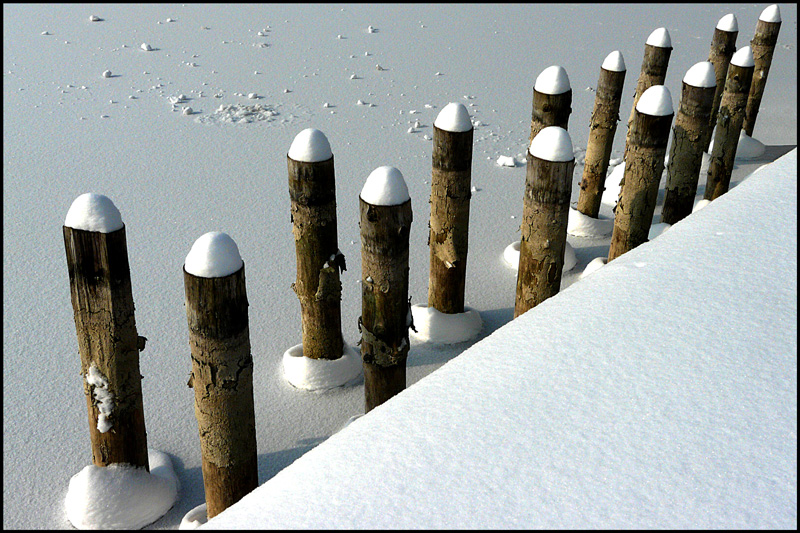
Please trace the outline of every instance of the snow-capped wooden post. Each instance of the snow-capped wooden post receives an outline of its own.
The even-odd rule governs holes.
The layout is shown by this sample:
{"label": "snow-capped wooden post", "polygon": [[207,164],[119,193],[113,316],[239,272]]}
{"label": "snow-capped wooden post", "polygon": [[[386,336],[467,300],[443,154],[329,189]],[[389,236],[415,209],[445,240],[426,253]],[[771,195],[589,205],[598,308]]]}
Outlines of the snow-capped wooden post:
{"label": "snow-capped wooden post", "polygon": [[772,5],[763,10],[757,23],[755,33],[750,45],[754,62],[754,71],[746,108],[743,129],[748,136],[752,137],[756,120],[759,110],[778,37],[781,24],[780,10],[778,5]]}
{"label": "snow-capped wooden post", "polygon": [[100,194],[88,193],[76,198],[69,209],[63,228],[72,302],[89,420],[93,464],[97,466],[124,463],[149,470],[146,432],[143,408],[139,353],[144,348],[145,338],[137,336],[125,230],[120,214],[110,199]]}
{"label": "snow-capped wooden post", "polygon": [[747,102],[754,71],[754,61],[751,48],[747,46],[737,51],[731,61],[720,106],[707,174],[707,178],[704,199],[712,201],[728,191],[736,153],[744,119]]}
{"label": "snow-capped wooden post", "polygon": [[520,252],[515,301],[515,318],[559,292],[563,269],[574,162],[573,146],[569,135],[565,129],[557,126],[551,126],[541,130],[533,140],[527,153],[527,168],[520,247]]}
{"label": "snow-capped wooden post", "polygon": [[307,128],[295,137],[287,155],[289,190],[291,202],[291,219],[296,250],[297,278],[292,287],[301,304],[301,323],[303,356],[314,359],[339,359],[343,353],[343,341],[341,331],[341,291],[340,272],[346,269],[344,258],[338,247],[334,162],[329,142],[324,134],[317,129]]}
{"label": "snow-capped wooden post", "polygon": [[447,314],[463,313],[468,245],[473,134],[474,130],[466,107],[459,103],[449,103],[439,114],[434,124],[432,164],[430,228],[428,242],[430,249],[430,264],[428,298],[428,306]]}
{"label": "snow-capped wooden post", "polygon": [[629,140],[625,157],[625,170],[621,185],[621,189],[616,209],[608,260],[608,262],[647,241],[657,199],[659,184],[661,179],[672,120],[674,115],[670,92],[662,85],[654,85],[647,89],[638,101],[629,133]]}
{"label": "snow-capped wooden post", "polygon": [[543,128],[551,126],[558,126],[566,130],[571,112],[572,92],[569,79],[564,68],[556,64],[543,70],[536,79],[533,90],[531,131],[529,136],[528,147],[532,140]]}
{"label": "snow-capped wooden post", "polygon": [[626,71],[623,55],[617,50],[607,56],[602,64],[596,92],[596,96],[590,124],[590,131],[579,195],[577,210],[593,219],[598,217],[608,167],[619,116],[619,112]]}
{"label": "snow-capped wooden post", "polygon": [[709,123],[704,133],[703,146],[706,152],[710,144],[723,91],[730,61],[736,50],[736,42],[738,34],[738,22],[734,14],[728,14],[721,18],[715,28],[708,60],[714,65],[716,86]]}
{"label": "snow-capped wooden post", "polygon": [[408,294],[409,272],[409,240],[412,217],[411,202],[406,184],[400,171],[390,165],[376,168],[369,176],[359,196],[362,269],[362,315],[359,319],[360,341],[365,383],[365,413],[403,390],[406,385],[406,364],[409,348],[409,327],[412,323]]}
{"label": "snow-capped wooden post", "polygon": [[716,86],[714,65],[709,62],[699,62],[689,69],[683,79],[681,99],[675,119],[667,173],[664,202],[661,217],[661,223],[674,224],[691,214],[697,189],[703,153],[706,147],[703,143],[709,122]]}
{"label": "snow-capped wooden post", "polygon": [[192,368],[188,385],[194,389],[196,416],[201,447],[203,476],[208,519],[235,503],[258,486],[255,421],[253,397],[253,362],[250,349],[248,308],[244,265],[235,242],[225,233],[210,231],[196,240],[186,258],[184,267],[185,304],[188,323]]}
{"label": "snow-capped wooden post", "polygon": [[655,30],[650,34],[646,42],[642,65],[635,92],[633,106],[627,123],[628,129],[626,136],[626,152],[631,133],[632,124],[638,102],[646,90],[652,86],[663,85],[665,80],[670,56],[672,51],[670,34],[667,29],[662,27]]}

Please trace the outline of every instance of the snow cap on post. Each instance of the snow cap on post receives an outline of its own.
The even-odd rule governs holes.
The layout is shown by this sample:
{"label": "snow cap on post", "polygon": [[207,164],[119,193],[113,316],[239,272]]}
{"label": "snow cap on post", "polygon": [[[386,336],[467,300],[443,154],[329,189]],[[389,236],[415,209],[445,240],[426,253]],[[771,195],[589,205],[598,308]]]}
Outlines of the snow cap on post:
{"label": "snow cap on post", "polygon": [[604,60],[602,64],[602,68],[608,71],[618,72],[622,72],[626,71],[626,67],[622,53],[617,50],[610,53]]}
{"label": "snow cap on post", "polygon": [[671,41],[669,33],[667,29],[662,27],[653,31],[649,36],[646,42],[646,44],[656,47],[665,48],[671,48]]}
{"label": "snow cap on post", "polygon": [[781,18],[779,6],[777,4],[773,4],[764,9],[758,19],[765,22],[776,23],[781,22]]}
{"label": "snow cap on post", "polygon": [[731,59],[731,64],[741,67],[754,67],[754,60],[751,48],[750,46],[746,46],[736,51],[736,52]]}
{"label": "snow cap on post", "polygon": [[313,128],[307,128],[299,133],[293,141],[288,152],[288,157],[296,161],[303,162],[317,162],[326,161],[332,157],[332,151],[328,140],[324,133],[317,129]]}
{"label": "snow cap on post", "polygon": [[716,28],[722,31],[731,32],[738,32],[738,23],[737,19],[733,13],[726,15],[719,20]]}
{"label": "snow cap on post", "polygon": [[566,130],[558,126],[550,126],[541,130],[532,141],[529,150],[531,155],[541,159],[553,162],[566,162],[574,159],[574,154],[573,147],[570,136]]}
{"label": "snow cap on post", "polygon": [[105,233],[110,233],[121,229],[123,225],[120,212],[109,198],[103,195],[94,193],[85,193],[76,198],[69,209],[65,220],[64,225],[73,229]]}
{"label": "snow cap on post", "polygon": [[714,67],[712,63],[707,61],[698,62],[689,69],[683,79],[683,82],[693,87],[704,88],[716,87],[716,76]]}
{"label": "snow cap on post", "polygon": [[534,85],[534,89],[540,93],[554,95],[565,93],[571,89],[570,82],[565,69],[557,65],[553,65],[543,70],[537,78]]}
{"label": "snow cap on post", "polygon": [[381,166],[372,171],[365,183],[360,194],[360,198],[369,204],[386,206],[403,204],[410,199],[408,189],[402,174],[397,168],[390,166]]}
{"label": "snow cap on post", "polygon": [[440,129],[451,132],[465,132],[470,130],[473,126],[467,109],[462,103],[452,102],[446,105],[438,115],[433,125]]}
{"label": "snow cap on post", "polygon": [[233,274],[243,267],[243,263],[237,245],[228,234],[220,232],[208,232],[196,240],[186,258],[184,268],[188,273],[198,277],[209,278],[223,277]]}
{"label": "snow cap on post", "polygon": [[636,106],[636,110],[640,113],[652,116],[665,116],[674,114],[671,95],[668,89],[662,85],[654,85],[649,88],[643,93]]}

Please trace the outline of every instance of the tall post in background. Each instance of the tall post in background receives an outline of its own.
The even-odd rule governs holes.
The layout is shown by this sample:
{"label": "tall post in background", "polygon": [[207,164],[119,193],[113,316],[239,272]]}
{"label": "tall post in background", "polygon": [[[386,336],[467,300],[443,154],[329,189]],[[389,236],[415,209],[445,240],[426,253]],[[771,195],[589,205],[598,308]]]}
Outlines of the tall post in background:
{"label": "tall post in background", "polygon": [[752,52],[754,64],[754,71],[746,107],[743,129],[748,136],[752,137],[754,128],[767,80],[781,24],[780,10],[778,5],[771,5],[762,12],[757,23],[755,33],[750,46]]}
{"label": "tall post in background", "polygon": [[736,50],[736,42],[738,34],[738,23],[734,14],[727,14],[719,20],[713,35],[708,61],[714,65],[715,72],[716,88],[708,127],[703,140],[704,151],[708,151],[712,136],[724,88],[730,61]]}

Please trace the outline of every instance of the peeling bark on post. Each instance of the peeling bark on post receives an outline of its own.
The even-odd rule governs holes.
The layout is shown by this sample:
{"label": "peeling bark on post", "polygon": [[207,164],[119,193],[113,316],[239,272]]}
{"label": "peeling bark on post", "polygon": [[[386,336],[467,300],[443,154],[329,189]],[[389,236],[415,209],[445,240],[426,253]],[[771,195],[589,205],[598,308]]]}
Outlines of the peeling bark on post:
{"label": "peeling bark on post", "polygon": [[716,87],[694,87],[684,82],[681,99],[673,128],[673,137],[667,169],[668,173],[661,219],[663,223],[674,224],[691,214],[697,189],[703,154],[705,150],[704,141],[709,122]]}
{"label": "peeling bark on post", "polygon": [[345,270],[344,257],[338,248],[334,167],[333,156],[327,161],[317,162],[299,162],[287,156],[291,205],[291,218],[296,251],[297,279],[291,286],[301,302],[301,318],[303,355],[313,359],[339,359],[343,353],[343,341],[341,331],[341,291],[340,272]]}
{"label": "peeling bark on post", "polygon": [[471,193],[471,174],[473,129],[463,132],[449,132],[434,126],[433,142],[430,229],[428,243],[430,247],[430,264],[428,304],[444,314],[464,313],[464,300],[469,228],[469,213]]}
{"label": "peeling bark on post", "polygon": [[648,44],[645,44],[645,50],[639,78],[637,84],[630,116],[627,123],[628,129],[626,136],[626,143],[625,152],[627,152],[631,134],[632,124],[636,110],[636,106],[642,94],[650,87],[656,85],[663,85],[665,80],[672,47],[659,47]]}
{"label": "peeling bark on post", "polygon": [[579,185],[580,189],[577,210],[584,214],[593,218],[598,217],[607,172],[615,134],[619,118],[619,111],[626,71],[611,71],[601,68],[590,126],[589,139],[586,152],[582,179]]}
{"label": "peeling bark on post", "polygon": [[399,205],[372,205],[359,198],[362,260],[362,315],[359,319],[359,329],[362,335],[360,344],[363,361],[365,386],[365,413],[406,388],[406,361],[409,349],[410,304],[408,296],[409,270],[409,241],[412,212],[410,199]]}
{"label": "peeling bark on post", "polygon": [[747,135],[752,137],[756,120],[759,110],[778,37],[781,22],[766,22],[759,19],[757,23],[754,37],[750,44],[754,61],[754,71],[745,113],[743,128]]}
{"label": "peeling bark on post", "polygon": [[[149,469],[145,423],[143,409],[139,353],[143,346],[144,337],[137,337],[125,231],[124,227],[109,233],[87,231],[62,226],[69,274],[71,297],[81,362],[81,374],[84,378],[84,391],[86,398],[92,448],[93,465],[104,467],[115,463],[124,463]],[[99,408],[96,387],[86,380],[91,367],[107,382],[106,392],[111,394],[112,408],[107,420],[112,426],[102,433],[98,428]]]}
{"label": "peeling bark on post", "polygon": [[707,174],[707,182],[703,199],[714,200],[728,191],[740,134],[745,117],[745,113],[751,82],[753,77],[754,67],[742,67],[731,63],[728,74],[717,120],[715,137]]}
{"label": "peeling bark on post", "polygon": [[534,87],[533,92],[531,130],[528,141],[528,147],[535,136],[543,129],[549,126],[559,126],[566,130],[568,129],[568,123],[571,112],[572,90],[570,89],[563,93],[554,95],[539,92]]}
{"label": "peeling bark on post", "polygon": [[245,274],[243,265],[240,270],[228,276],[213,278],[197,277],[184,271],[185,298],[192,363],[189,385],[195,392],[195,415],[197,420],[202,454],[202,467],[208,518],[213,517],[235,503],[258,486],[255,421],[253,397],[253,363],[250,348],[248,306],[245,285]]}
{"label": "peeling bark on post", "polygon": [[715,125],[730,62],[732,57],[736,50],[736,43],[738,31],[731,32],[725,31],[716,28],[713,36],[708,61],[714,65],[716,82],[716,86],[710,119],[703,140],[703,148],[706,153],[712,138],[713,129]]}
{"label": "peeling bark on post", "polygon": [[621,189],[616,209],[608,260],[608,262],[647,241],[657,199],[659,185],[664,167],[664,162],[673,115],[653,116],[641,113],[636,109],[629,133],[630,137],[625,158],[625,170],[621,185]]}
{"label": "peeling bark on post", "polygon": [[574,159],[564,162],[552,162],[533,156],[528,150],[527,155],[527,168],[517,283],[514,314],[515,318],[559,292],[563,269]]}

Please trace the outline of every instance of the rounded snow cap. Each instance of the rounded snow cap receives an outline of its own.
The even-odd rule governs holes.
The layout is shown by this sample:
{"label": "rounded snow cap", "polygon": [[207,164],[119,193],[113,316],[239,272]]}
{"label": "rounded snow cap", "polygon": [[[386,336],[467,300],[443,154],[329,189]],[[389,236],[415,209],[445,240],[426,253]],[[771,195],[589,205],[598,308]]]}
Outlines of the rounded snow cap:
{"label": "rounded snow cap", "polygon": [[714,67],[712,63],[707,61],[698,62],[689,69],[683,79],[683,82],[690,86],[703,88],[716,87],[716,76]]}
{"label": "rounded snow cap", "polygon": [[671,41],[669,33],[666,28],[662,27],[653,31],[649,36],[646,42],[646,44],[657,47],[664,48],[671,48]]}
{"label": "rounded snow cap", "polygon": [[438,115],[434,123],[437,128],[451,132],[462,132],[469,131],[473,126],[467,109],[462,103],[451,102],[446,105]]}
{"label": "rounded snow cap", "polygon": [[541,93],[555,95],[565,93],[571,89],[570,82],[565,69],[559,65],[554,65],[545,69],[540,73],[535,82],[534,89]]}
{"label": "rounded snow cap", "polygon": [[372,171],[365,183],[360,194],[361,199],[370,204],[387,206],[390,205],[399,205],[404,203],[410,199],[408,189],[402,174],[397,168],[390,166],[381,166]]}
{"label": "rounded snow cap", "polygon": [[235,273],[244,265],[239,252],[238,247],[231,237],[225,233],[215,231],[206,233],[196,240],[186,258],[184,268],[188,273],[198,277],[209,278],[223,277]]}
{"label": "rounded snow cap", "polygon": [[722,31],[731,32],[738,32],[738,23],[737,19],[734,14],[727,14],[718,21],[716,28]]}
{"label": "rounded snow cap", "polygon": [[307,128],[299,133],[293,141],[288,152],[288,157],[296,161],[305,162],[315,162],[326,161],[332,157],[331,147],[327,138],[320,130],[313,128]]}
{"label": "rounded snow cap", "polygon": [[781,18],[779,6],[777,4],[773,4],[764,9],[759,17],[761,21],[774,23],[781,22]]}
{"label": "rounded snow cap", "polygon": [[741,67],[754,67],[754,60],[750,45],[740,49],[735,52],[731,59],[731,64]]}
{"label": "rounded snow cap", "polygon": [[640,113],[652,116],[664,116],[673,114],[673,109],[671,95],[668,89],[662,85],[654,85],[644,91],[636,105],[636,110]]}
{"label": "rounded snow cap", "polygon": [[553,162],[564,162],[574,160],[573,146],[568,132],[563,128],[556,126],[550,126],[542,129],[533,139],[530,146],[529,151],[531,155],[541,159]]}
{"label": "rounded snow cap", "polygon": [[623,56],[621,52],[617,50],[610,53],[604,60],[602,64],[602,68],[609,71],[620,72],[626,71],[626,68]]}
{"label": "rounded snow cap", "polygon": [[94,193],[86,193],[77,197],[70,206],[65,220],[64,225],[74,229],[105,233],[110,233],[121,229],[123,225],[120,212],[109,198],[103,195]]}

